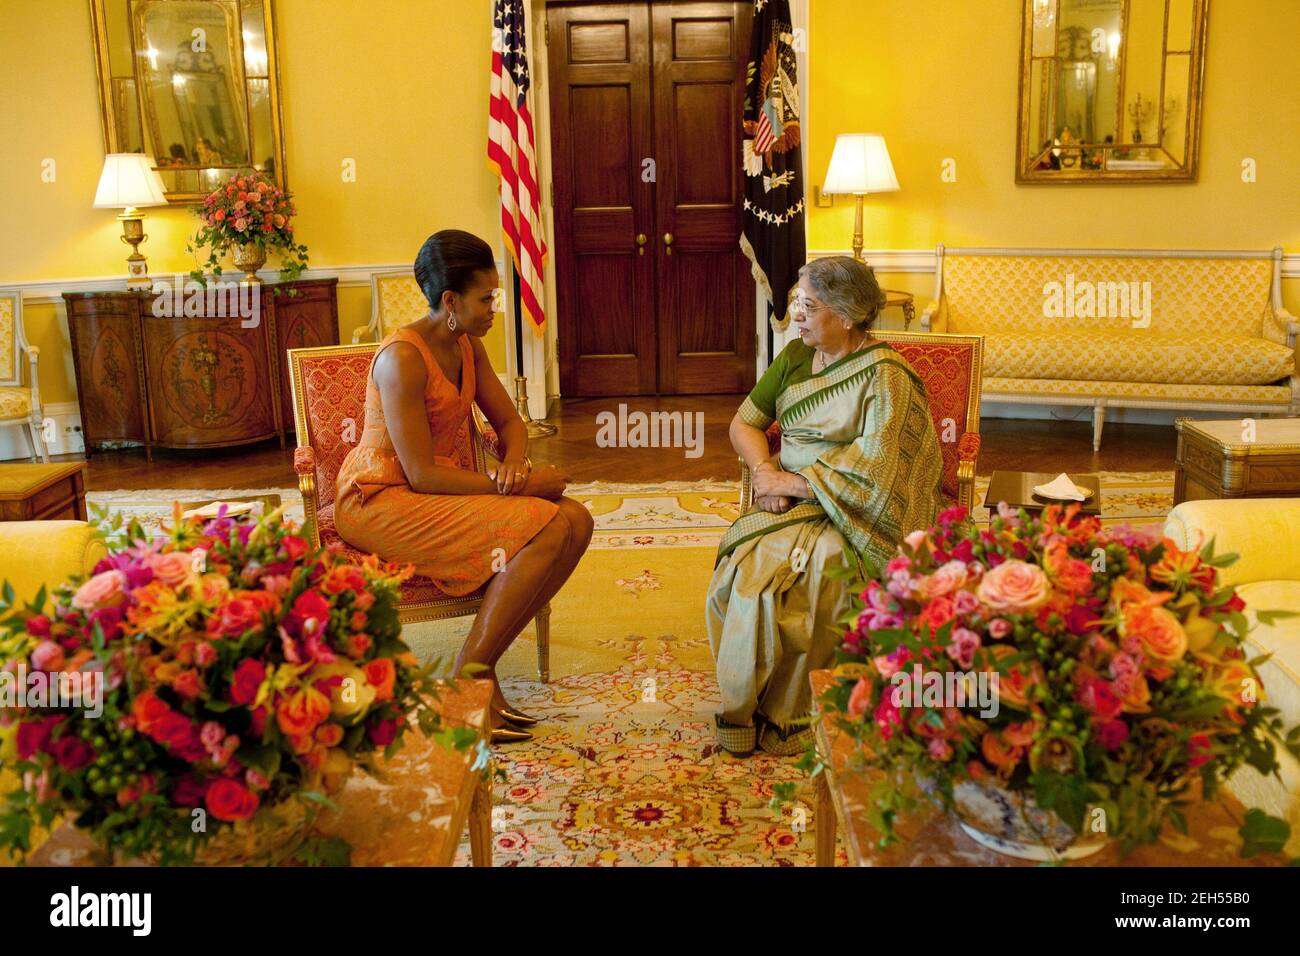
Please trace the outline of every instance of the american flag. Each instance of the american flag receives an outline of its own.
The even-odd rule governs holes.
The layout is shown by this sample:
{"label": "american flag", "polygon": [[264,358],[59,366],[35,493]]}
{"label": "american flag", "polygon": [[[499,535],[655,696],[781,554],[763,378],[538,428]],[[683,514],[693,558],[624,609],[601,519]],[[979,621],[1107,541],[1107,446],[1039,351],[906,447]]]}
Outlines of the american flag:
{"label": "american flag", "polygon": [[530,81],[526,42],[526,5],[523,0],[494,0],[490,113],[488,128],[488,160],[499,175],[503,233],[520,280],[522,310],[538,331],[545,327],[543,267],[547,253],[541,217],[533,122],[529,102]]}

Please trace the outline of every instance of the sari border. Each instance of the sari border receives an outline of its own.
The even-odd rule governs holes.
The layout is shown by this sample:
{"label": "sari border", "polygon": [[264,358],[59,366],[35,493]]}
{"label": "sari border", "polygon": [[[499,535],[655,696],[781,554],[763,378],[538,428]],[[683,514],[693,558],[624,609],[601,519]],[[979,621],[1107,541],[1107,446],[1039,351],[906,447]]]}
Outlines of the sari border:
{"label": "sari border", "polygon": [[766,414],[747,396],[740,406],[737,414],[744,423],[761,430],[767,430],[776,419]]}
{"label": "sari border", "polygon": [[[731,553],[740,545],[750,540],[789,526],[807,521],[818,520],[828,516],[820,503],[814,500],[806,500],[795,506],[783,514],[777,515],[762,511],[751,511],[736,520],[720,542],[718,552],[715,558],[715,565]],[[742,523],[752,524],[756,522],[745,520],[755,518],[768,519],[760,527],[753,530],[742,529],[738,531]]]}

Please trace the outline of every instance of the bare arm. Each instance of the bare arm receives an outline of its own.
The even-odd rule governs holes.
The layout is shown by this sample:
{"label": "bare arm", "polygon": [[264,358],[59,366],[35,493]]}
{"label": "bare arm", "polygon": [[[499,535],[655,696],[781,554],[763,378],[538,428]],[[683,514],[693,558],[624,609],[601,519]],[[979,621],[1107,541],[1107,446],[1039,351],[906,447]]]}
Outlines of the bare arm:
{"label": "bare arm", "polygon": [[[480,339],[471,339],[474,351],[476,391],[475,399],[496,432],[503,450],[502,464],[519,465],[526,457],[528,438],[526,428],[507,392],[501,384]],[[522,483],[514,481],[513,474],[515,468],[502,468],[503,473],[497,480],[497,489],[506,494],[522,491]]]}
{"label": "bare arm", "polygon": [[426,416],[424,395],[428,372],[418,351],[408,343],[396,342],[384,350],[375,361],[373,375],[380,392],[385,420],[390,436],[408,482],[415,491],[426,494],[497,494],[496,483],[486,475],[436,463],[433,439]]}

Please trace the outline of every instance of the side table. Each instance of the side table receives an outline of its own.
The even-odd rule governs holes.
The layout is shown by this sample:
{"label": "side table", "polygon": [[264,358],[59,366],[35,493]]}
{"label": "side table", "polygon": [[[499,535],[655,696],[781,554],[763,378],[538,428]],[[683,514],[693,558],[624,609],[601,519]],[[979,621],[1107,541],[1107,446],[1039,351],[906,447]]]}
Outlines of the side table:
{"label": "side table", "polygon": [[84,461],[46,464],[0,464],[0,521],[61,520],[87,520],[84,480],[85,470]]}

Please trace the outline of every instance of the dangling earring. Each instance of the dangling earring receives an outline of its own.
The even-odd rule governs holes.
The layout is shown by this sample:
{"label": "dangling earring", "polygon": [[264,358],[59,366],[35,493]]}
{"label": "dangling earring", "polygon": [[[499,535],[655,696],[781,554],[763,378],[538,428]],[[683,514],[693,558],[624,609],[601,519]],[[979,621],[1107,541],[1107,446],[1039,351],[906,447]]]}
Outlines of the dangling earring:
{"label": "dangling earring", "polygon": [[454,332],[457,327],[457,320],[454,313],[450,313],[447,322],[447,326],[450,332]]}

